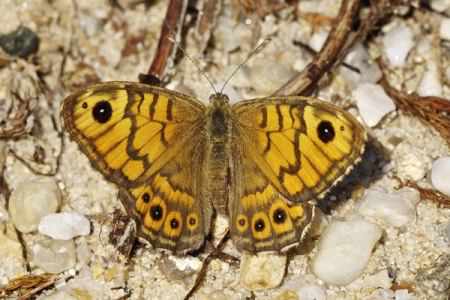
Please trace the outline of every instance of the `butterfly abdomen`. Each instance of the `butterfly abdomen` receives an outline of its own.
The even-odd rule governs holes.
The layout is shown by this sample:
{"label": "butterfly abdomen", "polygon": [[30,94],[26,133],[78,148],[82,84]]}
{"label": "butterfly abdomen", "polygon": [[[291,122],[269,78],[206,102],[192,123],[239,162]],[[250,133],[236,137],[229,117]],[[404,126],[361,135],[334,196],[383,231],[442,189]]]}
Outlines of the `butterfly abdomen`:
{"label": "butterfly abdomen", "polygon": [[216,210],[220,213],[225,213],[228,197],[228,176],[231,130],[230,107],[227,102],[217,101],[218,102],[213,102],[208,114],[207,126],[208,138],[207,156],[208,188],[209,196],[213,202]]}

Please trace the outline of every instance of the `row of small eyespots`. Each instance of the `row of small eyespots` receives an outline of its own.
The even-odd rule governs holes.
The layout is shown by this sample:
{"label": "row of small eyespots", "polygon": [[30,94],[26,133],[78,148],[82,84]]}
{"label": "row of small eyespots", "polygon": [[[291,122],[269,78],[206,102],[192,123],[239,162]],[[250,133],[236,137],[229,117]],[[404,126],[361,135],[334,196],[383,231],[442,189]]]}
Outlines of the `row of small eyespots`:
{"label": "row of small eyespots", "polygon": [[[283,204],[278,203],[274,203],[270,210],[271,219],[269,220],[268,214],[264,212],[256,212],[252,217],[252,234],[257,239],[264,239],[270,237],[272,233],[272,227],[277,235],[285,232],[290,231],[293,229],[292,219],[296,219],[302,217],[304,213],[302,206],[295,206],[290,208]],[[236,227],[241,234],[249,228],[249,222],[247,216],[240,213],[236,219]]]}
{"label": "row of small eyespots", "polygon": [[[158,196],[151,198],[150,194],[146,192],[140,197],[143,203],[138,210],[144,217],[144,224],[148,227],[156,231],[164,224],[163,230],[166,235],[173,236],[178,236],[181,232],[183,224],[182,213],[176,210],[170,211],[167,207],[166,202]],[[197,213],[191,211],[186,218],[187,227],[190,231],[194,231],[198,227],[199,221],[199,217]]]}

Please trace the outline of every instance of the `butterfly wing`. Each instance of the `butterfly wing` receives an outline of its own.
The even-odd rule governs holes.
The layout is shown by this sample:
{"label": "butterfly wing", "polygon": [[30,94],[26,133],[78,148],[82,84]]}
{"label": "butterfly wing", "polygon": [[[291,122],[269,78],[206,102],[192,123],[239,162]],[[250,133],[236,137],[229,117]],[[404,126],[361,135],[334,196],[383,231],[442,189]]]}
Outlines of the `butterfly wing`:
{"label": "butterfly wing", "polygon": [[308,201],[319,198],[333,185],[350,170],[359,159],[364,149],[366,134],[363,128],[351,115],[336,107],[315,99],[299,97],[257,99],[238,103],[232,107],[233,113],[233,141],[232,145],[233,157],[231,183],[232,194],[229,209],[232,237],[239,248],[250,252],[271,251],[283,251],[299,243],[305,234],[314,216],[314,205]]}
{"label": "butterfly wing", "polygon": [[139,234],[150,241],[155,246],[182,252],[198,248],[204,238],[204,232],[209,230],[209,204],[204,202],[200,184],[203,174],[193,168],[203,169],[204,143],[205,137],[203,129],[205,107],[193,98],[163,89],[142,84],[125,82],[111,82],[95,85],[74,94],[65,99],[62,111],[64,124],[70,135],[80,146],[83,153],[87,155],[94,167],[122,190],[122,200],[128,211],[137,221]]}
{"label": "butterfly wing", "polygon": [[266,251],[273,251],[282,252],[301,242],[307,231],[313,218],[315,207],[309,203],[289,203],[285,198],[262,172],[251,156],[251,151],[245,148],[252,146],[237,140],[233,144],[233,161],[231,178],[232,182],[229,208],[231,236],[237,248],[252,253]]}
{"label": "butterfly wing", "polygon": [[364,150],[365,144],[367,138],[365,130],[355,118],[340,108],[318,99],[294,96],[282,98],[277,97],[244,101],[233,106],[237,134],[246,146],[244,154],[254,161],[260,171],[274,187],[277,191],[284,195],[289,202],[304,202],[310,200],[315,200],[323,196],[327,190],[348,173],[359,160]]}
{"label": "butterfly wing", "polygon": [[65,127],[71,136],[79,145],[83,153],[87,155],[95,168],[105,175],[107,179],[122,187],[130,187],[139,185],[146,181],[178,152],[195,132],[194,128],[201,122],[204,114],[204,106],[193,98],[159,88],[141,84],[128,82],[109,82],[95,85],[71,95],[64,100],[62,115]]}
{"label": "butterfly wing", "polygon": [[149,241],[154,247],[169,249],[176,253],[181,254],[198,249],[203,243],[209,232],[212,212],[212,207],[205,194],[204,177],[204,153],[205,147],[202,132],[196,138],[166,164],[144,184],[135,188],[122,191],[121,199],[130,214],[136,221],[139,236]]}

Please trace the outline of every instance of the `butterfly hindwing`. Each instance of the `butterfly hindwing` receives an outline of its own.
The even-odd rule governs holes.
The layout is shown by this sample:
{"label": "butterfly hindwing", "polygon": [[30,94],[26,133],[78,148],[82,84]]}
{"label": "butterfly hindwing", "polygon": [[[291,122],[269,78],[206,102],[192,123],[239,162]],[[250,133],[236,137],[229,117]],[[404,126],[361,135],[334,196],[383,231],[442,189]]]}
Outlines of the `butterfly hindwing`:
{"label": "butterfly hindwing", "polygon": [[169,249],[176,253],[181,254],[197,249],[203,244],[211,226],[212,207],[205,194],[205,187],[203,183],[204,150],[203,135],[199,132],[192,144],[186,145],[184,151],[179,152],[172,160],[165,165],[144,184],[140,186],[123,192],[121,198],[130,215],[134,217],[137,225],[138,235],[148,240],[154,247]]}
{"label": "butterfly hindwing", "polygon": [[308,229],[314,214],[314,206],[309,203],[289,203],[286,199],[266,177],[244,149],[245,145],[234,144],[234,162],[233,166],[231,200],[229,206],[230,226],[231,236],[236,246],[241,250],[253,253],[257,252],[270,251],[282,252],[300,243]]}
{"label": "butterfly hindwing", "polygon": [[319,198],[332,186],[347,173],[360,158],[363,151],[366,138],[365,130],[350,114],[335,106],[313,98],[295,97],[275,97],[246,101],[236,104],[233,108],[235,114],[237,133],[248,151],[248,157],[253,160],[260,170],[276,189],[292,202],[302,202]]}

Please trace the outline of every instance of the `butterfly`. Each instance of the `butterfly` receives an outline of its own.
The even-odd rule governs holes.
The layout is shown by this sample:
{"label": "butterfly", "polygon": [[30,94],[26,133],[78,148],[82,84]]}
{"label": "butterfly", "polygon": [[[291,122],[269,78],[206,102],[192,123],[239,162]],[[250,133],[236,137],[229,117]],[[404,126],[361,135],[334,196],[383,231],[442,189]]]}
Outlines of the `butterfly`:
{"label": "butterfly", "polygon": [[281,252],[299,244],[310,226],[314,213],[314,201],[320,198],[361,159],[367,136],[365,129],[351,114],[331,104],[311,97],[281,96],[242,101],[232,105],[225,94],[216,93],[211,96],[207,105],[192,97],[160,87],[130,82],[107,82],[90,86],[67,97],[62,106],[62,119],[70,137],[78,143],[82,152],[88,157],[94,168],[119,187],[121,200],[129,215],[136,223],[138,236],[150,242],[154,247],[168,249],[177,254],[184,254],[200,248],[210,232],[215,212],[228,216],[231,238],[238,249],[252,253],[266,251]]}

